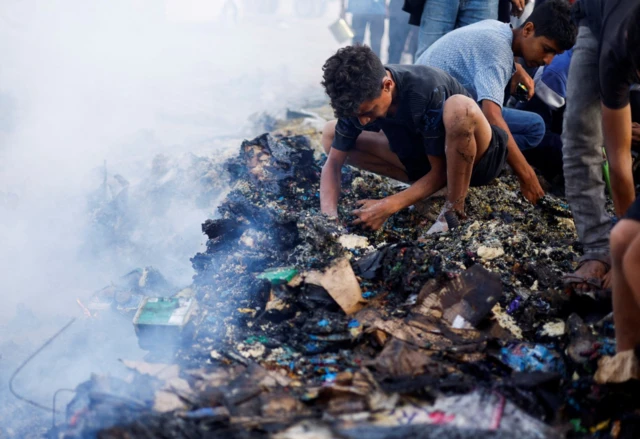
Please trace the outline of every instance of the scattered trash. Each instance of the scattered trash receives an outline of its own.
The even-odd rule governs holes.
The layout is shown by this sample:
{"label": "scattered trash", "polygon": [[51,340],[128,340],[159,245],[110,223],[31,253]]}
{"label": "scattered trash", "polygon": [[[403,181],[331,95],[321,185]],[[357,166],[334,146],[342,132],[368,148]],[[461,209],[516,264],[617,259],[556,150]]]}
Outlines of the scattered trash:
{"label": "scattered trash", "polygon": [[[588,325],[569,313],[581,311],[562,290],[561,275],[571,271],[578,247],[575,232],[563,219],[572,217],[566,202],[548,195],[538,207],[527,204],[518,194],[519,183],[514,176],[502,176],[486,187],[469,189],[465,209],[474,222],[463,224],[443,235],[423,236],[424,226],[436,219],[444,201],[437,197],[393,215],[377,233],[341,224],[319,214],[319,180],[323,158],[316,161],[318,137],[264,135],[243,143],[237,156],[224,165],[230,180],[229,192],[219,206],[216,218],[201,225],[207,240],[206,249],[191,258],[195,274],[189,293],[145,295],[162,301],[193,300],[193,308],[183,325],[163,325],[180,336],[165,362],[175,363],[170,376],[154,375],[156,368],[133,366],[131,382],[95,377],[79,387],[77,396],[67,408],[67,423],[58,429],[70,438],[97,435],[101,437],[246,437],[253,436],[326,438],[443,437],[474,438],[486,437],[555,438],[568,429],[569,419],[577,420],[574,434],[605,433],[604,420],[623,430],[639,404],[593,382],[589,367],[612,350],[610,324]],[[379,199],[403,189],[394,182],[345,165],[339,216],[347,225],[356,199]],[[599,310],[590,310],[589,323],[599,320]]]}
{"label": "scattered trash", "polygon": [[286,283],[292,280],[298,273],[297,269],[293,267],[284,267],[280,268],[277,268],[265,270],[264,272],[256,276],[259,279],[264,279],[269,281],[273,283]]}
{"label": "scattered trash", "polygon": [[630,350],[621,352],[612,357],[604,357],[599,360],[598,365],[598,369],[595,375],[595,381],[601,384],[610,383],[622,383],[634,379],[640,379],[640,368],[637,356],[634,350]]}
{"label": "scattered trash", "polygon": [[523,343],[519,343],[506,346],[500,350],[500,360],[505,364],[514,370],[520,372],[554,372],[562,374],[565,370],[564,361],[560,355],[541,345],[535,345]]}
{"label": "scattered trash", "polygon": [[343,258],[334,263],[323,273],[316,271],[310,271],[305,274],[305,282],[323,287],[329,294],[340,306],[347,315],[351,315],[362,309],[365,303],[362,299],[362,293],[359,284],[347,259]]}
{"label": "scattered trash", "polygon": [[196,305],[195,299],[191,298],[173,297],[175,298],[144,298],[133,320],[134,327],[137,335],[140,347],[147,350],[157,349],[168,346],[174,346],[180,343],[184,329],[194,312]]}
{"label": "scattered trash", "polygon": [[551,321],[544,324],[542,328],[541,335],[551,337],[559,337],[565,334],[565,322],[561,320]]}
{"label": "scattered trash", "polygon": [[421,308],[434,310],[436,313],[441,312],[443,318],[455,328],[465,328],[469,329],[476,326],[486,317],[502,295],[502,287],[499,276],[488,271],[479,265],[475,265],[465,271],[458,277],[453,279],[439,291],[433,292],[418,300]]}
{"label": "scattered trash", "polygon": [[522,331],[515,321],[511,315],[506,314],[498,302],[492,309],[493,316],[497,322],[500,327],[509,331],[515,338],[519,339],[523,339],[523,335]]}
{"label": "scattered trash", "polygon": [[478,256],[484,260],[489,261],[495,259],[504,255],[505,253],[503,248],[499,247],[497,248],[484,246],[480,246],[477,251]]}

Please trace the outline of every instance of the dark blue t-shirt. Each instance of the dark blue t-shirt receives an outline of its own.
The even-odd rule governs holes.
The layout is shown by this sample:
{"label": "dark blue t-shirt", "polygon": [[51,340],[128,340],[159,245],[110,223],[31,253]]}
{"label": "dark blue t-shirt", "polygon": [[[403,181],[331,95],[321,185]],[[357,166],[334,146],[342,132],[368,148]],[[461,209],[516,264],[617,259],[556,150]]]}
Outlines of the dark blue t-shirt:
{"label": "dark blue t-shirt", "polygon": [[[339,119],[332,147],[338,150],[347,152],[353,149],[357,138],[362,131],[384,132],[389,140],[391,150],[401,158],[414,157],[422,155],[445,156],[445,132],[442,116],[445,101],[452,95],[459,94],[471,97],[464,87],[451,76],[440,69],[417,65],[387,65],[386,69],[390,72],[396,84],[397,111],[394,115],[379,119],[365,126],[361,125],[356,117]],[[409,137],[412,141],[406,141]]]}

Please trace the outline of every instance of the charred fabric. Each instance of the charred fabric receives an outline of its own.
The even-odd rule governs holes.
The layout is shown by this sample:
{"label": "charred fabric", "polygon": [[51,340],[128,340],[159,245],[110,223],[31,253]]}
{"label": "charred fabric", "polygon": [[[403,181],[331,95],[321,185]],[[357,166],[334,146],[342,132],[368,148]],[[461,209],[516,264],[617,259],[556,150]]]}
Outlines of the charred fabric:
{"label": "charred fabric", "polygon": [[134,320],[141,344],[151,351],[144,362],[123,362],[132,371],[129,381],[96,375],[78,387],[66,411],[66,423],[51,430],[51,437],[66,438],[265,437],[294,438],[471,438],[640,437],[639,393],[636,385],[595,382],[599,359],[615,352],[610,305],[598,295],[572,296],[561,289],[560,275],[570,272],[580,251],[568,206],[559,198],[548,196],[535,208],[520,198],[515,177],[505,175],[487,187],[471,189],[466,205],[470,220],[444,235],[423,237],[424,225],[433,222],[444,200],[436,197],[393,216],[378,233],[347,226],[355,200],[380,198],[402,189],[401,184],[350,168],[343,176],[342,225],[319,214],[319,179],[322,161],[305,136],[276,137],[266,134],[242,144],[238,155],[226,163],[232,189],[219,207],[219,219],[205,221],[202,228],[208,239],[206,251],[192,257],[196,273],[192,286],[171,298],[149,300],[169,301],[182,310],[174,332],[160,333],[161,339],[145,326],[139,309]]}

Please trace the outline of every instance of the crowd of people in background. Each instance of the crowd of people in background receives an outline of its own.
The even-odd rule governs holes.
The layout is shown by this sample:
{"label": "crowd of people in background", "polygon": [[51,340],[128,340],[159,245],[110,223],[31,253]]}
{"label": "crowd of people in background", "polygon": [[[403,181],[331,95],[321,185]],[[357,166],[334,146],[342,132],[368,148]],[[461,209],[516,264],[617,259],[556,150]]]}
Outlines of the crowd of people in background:
{"label": "crowd of people in background", "polygon": [[[636,199],[640,122],[640,0],[343,0],[343,13],[349,15],[354,34],[353,46],[343,49],[327,61],[323,83],[339,120],[326,126],[323,142],[329,158],[323,171],[322,212],[336,216],[339,193],[338,174],[343,162],[411,183],[406,192],[375,202],[368,200],[354,212],[360,224],[378,229],[390,215],[447,185],[448,196],[442,213],[428,233],[440,233],[464,217],[464,198],[469,185],[488,183],[507,163],[519,180],[522,195],[534,205],[545,195],[540,174],[563,192],[570,205],[583,253],[574,272],[563,277],[564,286],[580,294],[592,290],[608,293],[613,302],[619,352],[640,346],[640,199]],[[382,67],[385,22],[388,18],[387,66]],[[613,199],[613,216],[607,208],[607,199]],[[470,148],[460,143],[460,138],[469,139]]]}

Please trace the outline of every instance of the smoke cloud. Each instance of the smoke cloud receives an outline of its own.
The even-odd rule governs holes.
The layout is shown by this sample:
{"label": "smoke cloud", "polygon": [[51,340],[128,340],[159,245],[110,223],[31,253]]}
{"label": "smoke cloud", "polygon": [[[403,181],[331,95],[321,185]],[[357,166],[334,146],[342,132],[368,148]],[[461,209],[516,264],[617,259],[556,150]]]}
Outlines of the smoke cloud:
{"label": "smoke cloud", "polygon": [[[227,154],[235,154],[242,138],[257,134],[248,116],[265,111],[278,115],[288,107],[321,97],[321,65],[338,47],[327,27],[338,17],[338,1],[328,0],[324,12],[318,8],[317,17],[303,18],[300,13],[313,15],[294,0],[281,0],[276,13],[265,13],[261,0],[180,1],[132,0],[4,0],[0,6],[0,158],[0,277],[1,281],[0,332],[1,376],[0,405],[5,398],[7,368],[18,363],[70,316],[82,315],[75,298],[84,298],[134,268],[155,265],[175,286],[187,285],[193,273],[188,259],[206,243],[199,224],[215,213],[216,200],[224,194],[223,175],[209,165]],[[47,382],[47,386],[29,386],[29,392],[41,391],[40,398],[51,398],[51,388],[71,386],[88,378],[88,373],[97,363],[134,353],[129,342],[111,343],[108,330],[97,355],[98,346],[83,347],[72,332],[49,348],[65,359],[47,368],[33,366],[22,382]],[[127,243],[111,241],[92,216],[92,200],[108,186],[111,199],[118,193],[117,185],[127,188]],[[176,183],[179,189],[163,193],[163,182]],[[207,179],[195,178],[203,169],[209,173]],[[130,322],[119,322],[132,332]],[[81,323],[70,331],[83,331]]]}

